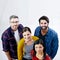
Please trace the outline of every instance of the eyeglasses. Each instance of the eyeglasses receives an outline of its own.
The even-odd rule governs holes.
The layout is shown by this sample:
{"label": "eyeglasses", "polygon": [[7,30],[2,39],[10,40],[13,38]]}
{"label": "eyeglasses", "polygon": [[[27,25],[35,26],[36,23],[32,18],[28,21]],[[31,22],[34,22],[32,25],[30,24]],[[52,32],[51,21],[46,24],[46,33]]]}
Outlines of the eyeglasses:
{"label": "eyeglasses", "polygon": [[18,23],[20,21],[11,21],[11,23]]}

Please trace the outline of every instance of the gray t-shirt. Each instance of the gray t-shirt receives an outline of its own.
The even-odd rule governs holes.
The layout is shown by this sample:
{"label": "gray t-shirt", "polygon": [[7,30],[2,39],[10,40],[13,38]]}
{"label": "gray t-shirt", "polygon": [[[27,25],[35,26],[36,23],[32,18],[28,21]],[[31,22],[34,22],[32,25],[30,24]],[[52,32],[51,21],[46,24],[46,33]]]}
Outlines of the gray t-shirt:
{"label": "gray t-shirt", "polygon": [[33,46],[34,42],[30,45],[25,45],[24,47],[25,53],[24,51],[24,56],[23,57],[27,59],[32,59],[31,55],[31,51],[33,48]]}

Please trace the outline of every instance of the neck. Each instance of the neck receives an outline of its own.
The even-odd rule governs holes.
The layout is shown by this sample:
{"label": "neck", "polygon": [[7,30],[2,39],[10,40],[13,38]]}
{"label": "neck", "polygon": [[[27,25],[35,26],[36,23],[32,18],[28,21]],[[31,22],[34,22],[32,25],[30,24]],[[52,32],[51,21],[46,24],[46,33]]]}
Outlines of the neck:
{"label": "neck", "polygon": [[36,56],[39,60],[43,60],[43,56],[44,56],[43,52],[39,53],[37,53]]}

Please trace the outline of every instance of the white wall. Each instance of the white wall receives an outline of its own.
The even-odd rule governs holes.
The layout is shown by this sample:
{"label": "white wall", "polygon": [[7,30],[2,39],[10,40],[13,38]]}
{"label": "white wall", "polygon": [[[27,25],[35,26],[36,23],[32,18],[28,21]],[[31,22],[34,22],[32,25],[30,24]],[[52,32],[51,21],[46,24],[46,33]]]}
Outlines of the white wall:
{"label": "white wall", "polygon": [[[35,28],[39,25],[38,20],[42,15],[45,15],[49,17],[50,21],[50,22],[49,26],[53,29],[58,33],[59,39],[60,41],[60,35],[59,31],[60,27],[59,29],[60,17],[60,0],[0,0],[0,38],[2,33],[8,26],[9,28],[9,19],[10,15],[15,15],[19,16],[20,20],[20,24],[21,23],[25,26],[29,26],[31,28],[32,32],[33,35],[34,33]],[[0,48],[0,60],[7,60],[7,58],[2,50],[2,44],[0,39],[0,45],[1,43]],[[55,60],[59,59],[57,60],[59,60],[60,47],[59,48],[56,56],[54,59]],[[60,42],[59,45],[60,46]]]}

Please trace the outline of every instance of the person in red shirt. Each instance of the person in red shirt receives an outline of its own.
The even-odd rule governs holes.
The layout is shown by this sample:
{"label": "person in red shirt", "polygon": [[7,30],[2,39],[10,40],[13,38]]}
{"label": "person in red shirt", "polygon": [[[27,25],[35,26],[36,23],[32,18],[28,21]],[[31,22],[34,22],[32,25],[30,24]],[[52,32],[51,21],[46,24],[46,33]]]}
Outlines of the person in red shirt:
{"label": "person in red shirt", "polygon": [[33,46],[33,50],[31,51],[32,59],[33,60],[51,60],[51,59],[45,51],[46,50],[45,47],[43,40],[39,39],[40,40],[35,41]]}

